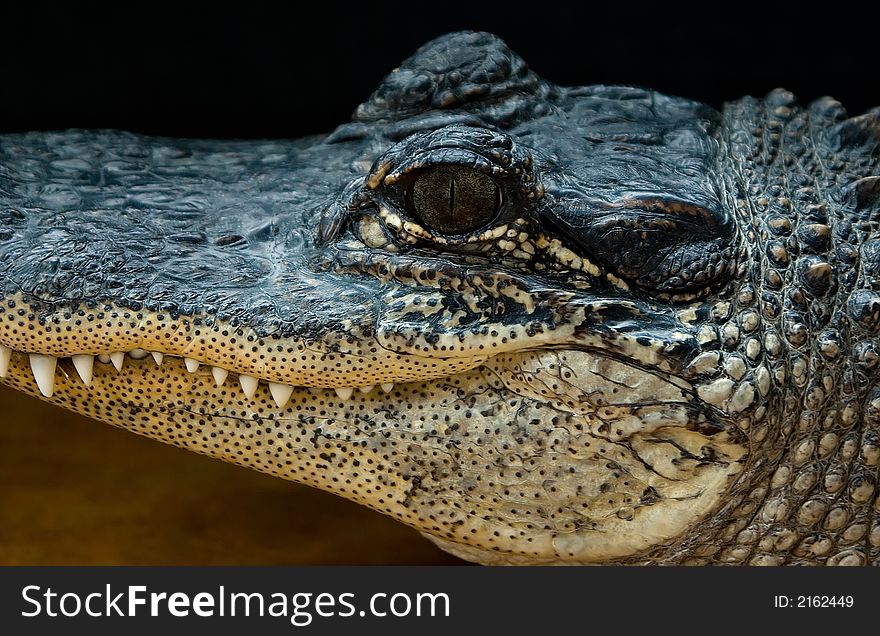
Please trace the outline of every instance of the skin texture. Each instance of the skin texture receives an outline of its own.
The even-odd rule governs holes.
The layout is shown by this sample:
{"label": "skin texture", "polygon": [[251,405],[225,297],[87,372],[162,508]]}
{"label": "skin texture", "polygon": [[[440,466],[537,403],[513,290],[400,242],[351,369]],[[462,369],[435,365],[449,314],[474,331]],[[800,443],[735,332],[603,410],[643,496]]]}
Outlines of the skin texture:
{"label": "skin texture", "polygon": [[[394,71],[347,123],[324,138],[284,142],[216,142],[146,138],[117,132],[33,133],[0,137],[0,341],[9,353],[4,383],[80,413],[174,445],[346,496],[414,527],[453,554],[481,563],[876,563],[880,544],[876,486],[880,461],[876,337],[880,322],[880,244],[873,236],[878,210],[878,112],[849,119],[830,97],[802,108],[785,90],[728,104],[721,113],[689,100],[626,87],[561,88],[543,81],[496,37],[462,32],[429,43]],[[74,366],[75,356],[104,354],[90,374]]]}

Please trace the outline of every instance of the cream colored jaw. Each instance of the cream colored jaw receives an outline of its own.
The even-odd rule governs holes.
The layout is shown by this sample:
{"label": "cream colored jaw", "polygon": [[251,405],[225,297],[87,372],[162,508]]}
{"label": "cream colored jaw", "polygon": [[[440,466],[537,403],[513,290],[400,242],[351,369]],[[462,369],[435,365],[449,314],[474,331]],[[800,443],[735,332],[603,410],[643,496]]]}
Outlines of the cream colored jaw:
{"label": "cream colored jaw", "polygon": [[[166,353],[135,349],[127,352],[112,352],[96,355],[88,354],[74,355],[70,358],[77,373],[85,386],[89,387],[92,383],[95,358],[101,363],[113,365],[119,373],[123,371],[126,356],[136,360],[142,360],[151,356],[157,367],[162,366]],[[54,394],[55,376],[58,358],[46,354],[31,353],[21,355],[28,355],[31,371],[40,393],[49,399]],[[253,399],[261,381],[265,382],[273,399],[280,409],[285,407],[294,389],[291,385],[277,383],[244,374],[237,374],[241,389],[248,399]],[[0,344],[0,378],[6,378],[13,350]],[[342,400],[349,399],[356,388],[363,393],[369,393],[375,389],[375,385],[356,387],[337,387],[333,389]],[[231,371],[223,367],[211,365],[211,372],[217,387],[223,386]],[[197,372],[202,363],[192,358],[184,357],[184,365],[189,373]],[[384,383],[379,386],[383,392],[388,393],[394,388],[394,383]]]}

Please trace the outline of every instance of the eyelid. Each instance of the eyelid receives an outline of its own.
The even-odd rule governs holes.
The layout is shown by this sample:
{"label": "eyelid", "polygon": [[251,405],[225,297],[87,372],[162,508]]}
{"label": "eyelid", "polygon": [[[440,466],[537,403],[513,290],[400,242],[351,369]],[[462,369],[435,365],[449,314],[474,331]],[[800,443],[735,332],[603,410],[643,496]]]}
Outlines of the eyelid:
{"label": "eyelid", "polygon": [[384,177],[383,184],[387,186],[393,185],[410,175],[422,170],[442,165],[452,165],[471,168],[495,178],[505,178],[509,175],[509,171],[501,165],[479,153],[459,147],[449,147],[445,148],[434,148],[417,154],[397,166]]}

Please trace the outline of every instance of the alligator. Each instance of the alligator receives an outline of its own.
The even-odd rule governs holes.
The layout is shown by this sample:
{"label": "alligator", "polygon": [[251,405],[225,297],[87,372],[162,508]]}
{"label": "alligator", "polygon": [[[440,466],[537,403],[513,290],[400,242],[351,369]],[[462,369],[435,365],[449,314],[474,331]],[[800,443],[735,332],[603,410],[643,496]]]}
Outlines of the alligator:
{"label": "alligator", "polygon": [[325,136],[267,141],[168,139],[107,130],[45,131],[0,135],[0,378],[11,387],[84,415],[160,441],[341,495],[406,523],[452,554],[483,564],[880,564],[880,351],[880,108],[852,118],[830,97],[803,106],[784,89],[727,103],[719,110],[688,99],[627,86],[559,87],[541,78],[501,40],[487,33],[461,32],[434,39],[389,74],[349,121]]}

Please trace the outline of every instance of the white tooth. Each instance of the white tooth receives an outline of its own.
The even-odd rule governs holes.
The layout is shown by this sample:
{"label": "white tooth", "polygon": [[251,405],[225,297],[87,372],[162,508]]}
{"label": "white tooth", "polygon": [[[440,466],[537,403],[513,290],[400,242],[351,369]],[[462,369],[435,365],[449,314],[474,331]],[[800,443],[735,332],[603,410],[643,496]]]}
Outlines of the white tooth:
{"label": "white tooth", "polygon": [[151,352],[151,354],[157,366],[161,366],[163,361],[163,354],[159,352]]}
{"label": "white tooth", "polygon": [[89,354],[83,355],[75,355],[71,357],[72,361],[77,372],[84,384],[88,387],[90,386],[93,378],[93,374],[94,356]]}
{"label": "white tooth", "polygon": [[12,351],[11,349],[3,345],[0,345],[0,378],[5,378],[8,372],[9,365]]}
{"label": "white tooth", "polygon": [[380,385],[383,392],[388,393],[392,391],[394,387],[394,383],[384,383]]}
{"label": "white tooth", "polygon": [[220,367],[212,366],[211,370],[217,387],[219,387],[223,385],[228,376],[229,372],[227,369]]}
{"label": "white tooth", "polygon": [[368,393],[374,389],[375,385],[372,385],[368,386],[363,386],[359,388],[360,392],[364,393]]}
{"label": "white tooth", "polygon": [[101,363],[108,364],[112,361],[109,355],[105,354],[100,354],[99,356],[98,354],[98,359]]}
{"label": "white tooth", "polygon": [[52,397],[54,390],[54,382],[57,359],[52,356],[40,354],[31,354],[29,355],[31,369],[41,394],[46,397]]}
{"label": "white tooth", "polygon": [[145,358],[149,355],[147,351],[142,349],[138,348],[130,351],[128,353],[129,356],[136,360],[140,360]]}
{"label": "white tooth", "polygon": [[347,400],[351,397],[353,393],[353,389],[349,387],[350,388],[335,388],[335,391],[339,398],[343,400]]}
{"label": "white tooth", "polygon": [[121,372],[124,363],[125,353],[123,352],[113,352],[108,355],[110,355],[110,359],[117,371]]}
{"label": "white tooth", "polygon": [[239,380],[242,388],[245,394],[249,399],[253,399],[256,393],[258,387],[259,381],[257,378],[247,375],[239,375]]}
{"label": "white tooth", "polygon": [[193,373],[199,368],[200,362],[194,359],[190,358],[184,358],[186,368],[188,372]]}
{"label": "white tooth", "polygon": [[271,395],[279,408],[284,408],[288,401],[293,391],[293,387],[288,385],[269,382],[268,384]]}

